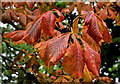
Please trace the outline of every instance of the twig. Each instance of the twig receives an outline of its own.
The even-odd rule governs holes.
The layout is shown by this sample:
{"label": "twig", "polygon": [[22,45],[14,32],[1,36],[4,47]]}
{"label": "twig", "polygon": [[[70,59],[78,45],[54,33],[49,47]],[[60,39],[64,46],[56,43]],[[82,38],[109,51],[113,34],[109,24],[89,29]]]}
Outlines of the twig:
{"label": "twig", "polygon": [[12,67],[9,66],[5,60],[4,61],[8,69],[11,69],[11,70],[16,72],[16,70],[12,69]]}
{"label": "twig", "polygon": [[[13,47],[3,39],[1,40],[6,43],[6,45],[12,48],[17,51],[22,51]],[[23,50],[22,53],[26,54]]]}
{"label": "twig", "polygon": [[9,68],[2,64],[2,66],[4,66],[8,71],[9,69]]}
{"label": "twig", "polygon": [[23,30],[23,29],[17,26],[12,22],[10,24],[17,30]]}
{"label": "twig", "polygon": [[[33,76],[35,75],[28,72],[26,72],[26,71],[23,67],[19,68],[24,71],[24,73],[30,76],[31,76],[31,78],[35,79],[36,83],[39,83],[37,79],[37,77]],[[4,56],[0,54],[0,55],[4,60],[8,60],[9,62],[13,63],[13,61]],[[17,65],[19,64],[15,63],[16,66],[19,66]],[[12,70],[13,70],[13,69],[12,68]]]}

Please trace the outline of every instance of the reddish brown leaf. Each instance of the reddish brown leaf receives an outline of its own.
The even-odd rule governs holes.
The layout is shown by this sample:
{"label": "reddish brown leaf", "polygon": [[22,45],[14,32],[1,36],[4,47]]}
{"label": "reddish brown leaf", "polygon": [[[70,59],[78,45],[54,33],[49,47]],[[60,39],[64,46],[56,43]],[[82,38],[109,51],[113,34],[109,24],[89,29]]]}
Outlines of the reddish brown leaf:
{"label": "reddish brown leaf", "polygon": [[78,3],[77,6],[77,10],[79,13],[80,15],[81,13],[81,11],[94,11],[91,5],[85,4],[83,3],[85,2],[80,2],[82,3]]}
{"label": "reddish brown leaf", "polygon": [[67,50],[62,62],[63,69],[66,73],[71,74],[74,78],[78,78],[78,79],[82,78],[83,71],[85,62],[84,63],[83,52],[79,42],[77,40],[75,36],[73,36],[74,42],[74,44],[70,46],[69,47]]}
{"label": "reddish brown leaf", "polygon": [[24,26],[26,26],[27,22],[27,18],[26,15],[22,14],[20,17],[19,22],[20,20],[20,23]]}
{"label": "reddish brown leaf", "polygon": [[103,2],[97,2],[97,6],[100,8],[104,7],[103,6]]}
{"label": "reddish brown leaf", "polygon": [[62,12],[63,13],[67,13],[68,14],[73,11],[76,5],[77,4],[74,4],[69,7],[62,9],[61,13]]}
{"label": "reddish brown leaf", "polygon": [[[47,45],[48,45],[53,42],[53,41],[59,37],[58,35],[57,37],[55,37],[47,41],[43,42],[41,42],[35,45],[34,48],[38,48],[38,53],[41,59],[44,59],[44,55],[46,50]],[[60,36],[61,36],[61,35],[60,34]]]}
{"label": "reddish brown leaf", "polygon": [[[11,38],[12,41],[15,41],[15,44],[19,44],[17,43],[22,44],[25,42],[22,40],[22,39],[26,33],[27,32],[23,30],[19,30],[17,31],[12,32],[8,33],[4,33],[3,36],[3,38]],[[18,41],[19,42],[17,42],[17,41]]]}
{"label": "reddish brown leaf", "polygon": [[77,17],[73,22],[73,33],[79,34],[77,33],[79,33],[79,29],[78,25],[79,17]]}
{"label": "reddish brown leaf", "polygon": [[57,70],[51,74],[54,74],[52,75],[58,76],[63,74],[62,70]]}
{"label": "reddish brown leaf", "polygon": [[84,58],[86,63],[89,70],[90,71],[91,71],[93,75],[98,76],[99,76],[100,68],[101,63],[100,54],[99,54],[88,45],[80,36],[76,34],[76,35],[82,42],[84,46]]}
{"label": "reddish brown leaf", "polygon": [[100,12],[99,16],[104,20],[108,19],[107,18],[107,8],[103,9],[100,11]]}
{"label": "reddish brown leaf", "polygon": [[93,49],[98,52],[100,51],[100,47],[95,41],[93,38],[91,38],[87,32],[88,28],[88,26],[83,26],[82,32],[82,36],[83,38],[86,42],[86,44],[87,42],[89,46]]}
{"label": "reddish brown leaf", "polygon": [[49,77],[53,80],[55,80],[57,78],[54,76]]}
{"label": "reddish brown leaf", "polygon": [[19,21],[18,18],[15,13],[11,10],[10,11],[11,14],[10,14],[13,20],[17,22]]}
{"label": "reddish brown leaf", "polygon": [[19,32],[20,32],[20,30],[18,31],[11,32],[9,33],[5,33],[3,34],[3,38],[9,38]]}
{"label": "reddish brown leaf", "polygon": [[91,82],[95,77],[88,69],[86,64],[85,64],[83,73],[83,77],[81,78],[85,79],[81,82]]}
{"label": "reddish brown leaf", "polygon": [[38,16],[31,15],[27,15],[28,17],[29,18],[34,21],[37,17]]}
{"label": "reddish brown leaf", "polygon": [[57,83],[58,84],[63,84],[64,83],[69,84],[68,80],[70,80],[65,77],[68,75],[61,75],[57,78],[59,79],[57,79],[52,83],[55,84]]}
{"label": "reddish brown leaf", "polygon": [[11,11],[7,10],[1,15],[2,19],[2,22],[5,23],[11,23],[12,21],[10,14],[10,12]]}
{"label": "reddish brown leaf", "polygon": [[110,34],[105,22],[103,24],[104,28],[103,33],[103,38],[106,43],[110,44],[112,41],[112,36]]}
{"label": "reddish brown leaf", "polygon": [[84,11],[80,12],[83,14],[87,14],[88,15],[83,15],[83,20],[84,18],[85,25],[89,25],[87,32],[96,42],[98,42],[103,38],[100,30],[99,23],[96,17],[97,16],[95,16],[93,11],[88,12]]}
{"label": "reddish brown leaf", "polygon": [[116,21],[116,25],[119,26],[120,26],[120,13],[118,13],[115,20]]}
{"label": "reddish brown leaf", "polygon": [[96,13],[100,11],[100,9],[98,7],[94,6]]}
{"label": "reddish brown leaf", "polygon": [[61,30],[64,29],[64,26],[60,21],[59,24]]}
{"label": "reddish brown leaf", "polygon": [[111,43],[112,41],[112,36],[110,34],[106,24],[100,17],[96,15],[97,19],[98,20],[101,33],[102,33],[103,39],[106,43]]}
{"label": "reddish brown leaf", "polygon": [[25,29],[27,30],[32,27],[33,22],[29,22],[26,26]]}
{"label": "reddish brown leaf", "polygon": [[40,58],[44,60],[45,64],[49,66],[50,63],[54,63],[60,60],[64,55],[66,51],[69,37],[70,34],[66,34],[64,35],[60,35],[56,37],[54,37],[54,38],[49,40],[45,42],[42,42],[40,43],[35,46],[34,47],[34,48],[38,48],[38,51]]}
{"label": "reddish brown leaf", "polygon": [[54,9],[52,10],[56,11],[59,16],[59,19],[58,17],[57,21],[59,24],[61,30],[64,29],[64,25],[61,23],[64,19],[64,17],[62,13],[58,10],[56,9]]}
{"label": "reddish brown leaf", "polygon": [[61,34],[61,32],[57,30],[54,29],[54,36],[57,36]]}
{"label": "reddish brown leaf", "polygon": [[103,2],[103,4],[107,7],[111,6],[110,5],[110,3],[108,2]]}
{"label": "reddish brown leaf", "polygon": [[31,28],[28,29],[26,34],[22,39],[26,41],[28,45],[29,44],[30,44],[38,41],[41,36],[41,30],[40,25],[40,21],[42,17],[38,17],[33,23],[31,27]]}
{"label": "reddish brown leaf", "polygon": [[31,11],[26,8],[25,7],[25,12],[26,10],[27,14],[32,15],[32,11]]}
{"label": "reddish brown leaf", "polygon": [[22,6],[26,3],[24,2],[20,2],[19,1],[18,6]]}
{"label": "reddish brown leaf", "polygon": [[44,32],[45,36],[49,36],[47,35],[53,36],[53,33],[55,25],[55,15],[51,12],[53,11],[49,11],[46,13],[45,14],[42,18],[42,21],[40,25],[41,29],[43,29],[43,34]]}
{"label": "reddish brown leaf", "polygon": [[8,4],[11,2],[2,2],[2,7],[6,7],[10,5]]}
{"label": "reddish brown leaf", "polygon": [[62,22],[64,20],[64,16],[63,15],[59,10],[55,9],[52,10],[56,11],[59,16],[59,19],[58,17],[57,22]]}
{"label": "reddish brown leaf", "polygon": [[61,36],[56,39],[46,47],[46,49],[44,59],[46,65],[49,65],[50,63],[54,63],[60,60],[64,55],[66,51],[68,45],[68,41],[69,37],[70,34],[66,34],[62,36]]}
{"label": "reddish brown leaf", "polygon": [[64,13],[68,13],[69,15],[70,11],[68,8],[64,8],[64,10],[63,8],[61,12]]}
{"label": "reddish brown leaf", "polygon": [[[32,44],[36,42],[40,39],[41,35],[41,31],[43,30],[43,33],[47,35],[51,35],[51,37],[54,33],[55,19],[55,18],[54,14],[50,11],[49,11],[45,13],[40,16],[37,17],[35,21],[34,21],[32,25],[29,29],[25,30],[26,34],[25,33],[23,38],[23,33],[21,32],[17,34],[19,37],[21,33],[22,36],[20,37],[22,42],[23,39],[26,43],[27,41],[27,44]],[[19,39],[16,38],[16,40],[15,39],[13,36],[12,39],[13,39],[16,41]],[[18,14],[22,16],[23,14],[22,13]],[[8,34],[9,36],[9,33],[6,34]],[[22,20],[23,22],[23,19]],[[15,36],[16,37],[16,34]],[[11,33],[12,34],[11,32],[10,35]]]}
{"label": "reddish brown leaf", "polygon": [[[18,30],[20,31],[16,31],[9,33],[4,33],[3,36],[5,38],[11,38],[13,42],[14,41],[17,41],[22,40],[20,41],[24,40],[28,43],[33,43],[37,41],[38,41],[39,37],[40,39],[41,34],[41,30],[39,26],[40,25],[39,20],[38,18],[33,24],[32,27],[27,30],[20,30],[22,31]],[[38,21],[37,22],[37,20],[38,20]]]}
{"label": "reddish brown leaf", "polygon": [[15,7],[18,7],[18,3],[13,0],[13,3]]}
{"label": "reddish brown leaf", "polygon": [[79,13],[80,15],[81,13],[82,7],[85,5],[84,2],[79,3],[81,2],[77,3],[77,10]]}
{"label": "reddish brown leaf", "polygon": [[[101,33],[103,37],[103,39],[106,39],[105,41],[107,42],[105,43],[111,42],[112,39],[110,34],[109,33],[108,31],[107,33],[108,28],[107,30],[107,25],[106,28],[103,27],[105,27],[104,24],[106,25],[105,23],[99,16],[95,14],[95,16],[96,16],[99,27]],[[101,44],[101,39],[102,40],[101,38],[97,38],[99,39],[94,41],[98,42],[96,43],[100,42],[99,44]],[[102,32],[105,31],[106,31],[106,35],[108,37],[105,37],[104,33],[105,35],[105,33]],[[89,33],[90,33],[90,32],[89,31]]]}
{"label": "reddish brown leaf", "polygon": [[26,32],[27,31],[21,30],[22,31],[18,30],[20,31],[18,32],[14,35],[11,36],[11,40],[14,41],[19,41],[20,40],[25,36]]}
{"label": "reddish brown leaf", "polygon": [[108,77],[103,76],[101,79],[102,79],[102,81],[109,83],[113,82],[112,81],[112,79]]}
{"label": "reddish brown leaf", "polygon": [[29,0],[26,1],[28,2],[26,2],[29,8],[32,9],[34,5],[34,2],[29,2]]}
{"label": "reddish brown leaf", "polygon": [[116,17],[115,13],[109,8],[108,11],[109,11],[109,15],[113,21]]}
{"label": "reddish brown leaf", "polygon": [[41,12],[39,8],[37,9],[36,9],[33,11],[33,15],[37,16],[42,14],[41,13]]}

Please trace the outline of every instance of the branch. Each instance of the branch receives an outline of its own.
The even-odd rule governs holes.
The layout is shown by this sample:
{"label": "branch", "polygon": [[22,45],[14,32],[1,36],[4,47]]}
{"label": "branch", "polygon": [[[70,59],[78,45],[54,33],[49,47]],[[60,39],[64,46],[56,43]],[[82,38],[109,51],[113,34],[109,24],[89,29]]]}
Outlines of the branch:
{"label": "branch", "polygon": [[14,54],[15,54],[16,57],[16,53],[11,50],[8,46],[7,44],[7,47],[10,51],[11,52]]}
{"label": "branch", "polygon": [[24,30],[22,29],[16,25],[12,22],[10,24],[17,30]]}
{"label": "branch", "polygon": [[[37,79],[37,77],[33,76],[35,75],[28,72],[26,72],[26,71],[23,67],[19,68],[24,71],[24,73],[30,76],[31,76],[32,79],[35,79],[36,83],[39,83]],[[4,60],[8,60],[9,62],[13,63],[13,61],[4,56],[0,54],[0,55]],[[16,66],[19,66],[17,65],[19,64],[15,63]],[[13,70],[13,69],[12,68],[12,70]]]}
{"label": "branch", "polygon": [[2,64],[2,66],[6,68],[8,71],[9,69],[9,68]]}
{"label": "branch", "polygon": [[[12,48],[17,51],[22,51],[13,47],[7,42],[3,39],[1,40],[6,43],[6,45]],[[26,54],[23,50],[22,53]]]}
{"label": "branch", "polygon": [[4,61],[8,69],[11,69],[11,70],[16,72],[16,70],[12,69],[12,67],[9,66],[5,60]]}

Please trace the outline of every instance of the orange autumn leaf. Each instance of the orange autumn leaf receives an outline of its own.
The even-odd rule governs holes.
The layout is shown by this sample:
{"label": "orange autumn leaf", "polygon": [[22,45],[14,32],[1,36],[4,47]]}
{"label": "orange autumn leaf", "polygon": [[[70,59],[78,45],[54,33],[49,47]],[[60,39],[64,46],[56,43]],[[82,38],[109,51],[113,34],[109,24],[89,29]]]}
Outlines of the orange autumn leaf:
{"label": "orange autumn leaf", "polygon": [[67,13],[68,14],[73,11],[76,5],[77,4],[74,4],[69,7],[62,9],[61,13],[62,12],[63,13]]}
{"label": "orange autumn leaf", "polygon": [[108,77],[103,76],[101,79],[103,79],[101,80],[108,83],[112,82],[112,79]]}
{"label": "orange autumn leaf", "polygon": [[104,20],[108,19],[107,18],[107,13],[108,15],[107,10],[107,8],[100,10],[100,12],[99,16]]}
{"label": "orange autumn leaf", "polygon": [[78,25],[79,17],[77,17],[73,22],[73,26],[72,24],[73,28],[73,33],[79,34],[77,33],[79,33],[79,29]]}
{"label": "orange autumn leaf", "polygon": [[83,2],[81,3],[77,3],[77,12],[78,10],[79,14],[83,14],[80,12],[85,11],[94,11],[91,5],[90,3],[90,5],[86,4]]}
{"label": "orange autumn leaf", "polygon": [[26,26],[27,22],[27,18],[26,15],[22,14],[20,16],[20,20],[19,18],[21,25]]}
{"label": "orange autumn leaf", "polygon": [[83,55],[83,51],[80,45],[75,36],[73,36],[74,42],[74,44],[70,45],[66,52],[65,56],[63,58],[62,67],[63,65],[63,70],[67,73],[71,74],[72,77],[80,79],[81,78],[82,78],[83,71],[85,62],[84,61]]}
{"label": "orange autumn leaf", "polygon": [[97,6],[100,8],[102,8],[104,4],[103,2],[97,2]]}
{"label": "orange autumn leaf", "polygon": [[48,45],[47,45],[45,53],[44,60],[47,66],[48,64],[49,66],[50,61],[52,63],[54,63],[60,60],[64,55],[66,51],[68,45],[68,41],[69,37],[70,34],[65,34],[67,35],[64,35],[55,39],[53,42]]}
{"label": "orange autumn leaf", "polygon": [[120,13],[118,13],[115,19],[117,27],[118,26],[120,26]]}
{"label": "orange autumn leaf", "polygon": [[98,7],[94,6],[96,12],[97,14],[100,10]]}
{"label": "orange autumn leaf", "polygon": [[114,20],[116,17],[115,13],[109,8],[108,11],[109,11],[109,15],[112,20]]}
{"label": "orange autumn leaf", "polygon": [[99,42],[103,37],[100,30],[99,23],[95,15],[94,16],[94,12],[92,11],[86,12],[88,11],[83,11],[80,13],[85,14],[87,14],[82,16],[84,20],[85,24],[83,25],[88,25],[88,28],[87,33],[97,42]]}
{"label": "orange autumn leaf", "polygon": [[[42,31],[41,33],[42,29],[43,30],[43,34],[47,35],[51,35],[52,36],[54,32],[55,21],[55,17],[51,11],[49,11],[47,12],[42,15],[38,16],[32,24],[32,26],[30,26],[30,28],[26,30],[23,30],[23,32],[19,31],[16,31],[12,33],[11,31],[11,33],[7,33],[2,36],[5,38],[10,38],[15,39],[17,39],[12,41],[20,41],[21,40],[22,41],[23,40],[29,44],[33,44],[33,43],[38,41],[40,39]],[[19,36],[20,39],[15,38],[16,36],[15,37],[14,33],[18,32],[20,33],[18,33],[20,37]],[[24,20],[23,18],[22,21]],[[11,36],[13,36],[14,34],[14,37]],[[22,17],[22,14],[21,15]],[[10,37],[7,37],[8,36]]]}
{"label": "orange autumn leaf", "polygon": [[42,20],[40,26],[41,30],[42,29],[45,36],[49,36],[47,35],[53,36],[54,26],[55,28],[55,15],[51,12],[53,11],[49,11],[43,15]]}
{"label": "orange autumn leaf", "polygon": [[38,16],[31,15],[27,15],[29,19],[30,17],[31,20],[35,20],[37,17]]}
{"label": "orange autumn leaf", "polygon": [[2,15],[1,13],[2,21],[4,23],[8,23],[6,22],[11,23],[12,21],[12,20],[10,16],[11,16],[10,13],[10,11],[8,9],[6,10],[5,11]]}
{"label": "orange autumn leaf", "polygon": [[27,0],[26,4],[27,4],[30,9],[32,9],[34,5],[34,2],[29,2],[31,1]]}
{"label": "orange autumn leaf", "polygon": [[41,11],[38,7],[38,9],[36,9],[33,11],[33,15],[37,16],[41,15]]}
{"label": "orange autumn leaf", "polygon": [[86,26],[88,26],[87,32],[89,35],[90,36],[91,36],[98,44],[100,40],[101,42],[102,38],[106,43],[110,43],[112,40],[111,36],[105,23],[99,16],[95,14],[91,11],[90,12],[84,11],[82,11],[82,14],[87,14],[82,16],[82,17],[84,20],[84,26],[88,25]]}
{"label": "orange autumn leaf", "polygon": [[60,84],[64,83],[68,84],[69,83],[66,78],[65,78],[61,75],[60,77],[53,82],[53,84],[57,84],[55,83]]}
{"label": "orange autumn leaf", "polygon": [[45,42],[42,42],[36,45],[35,44],[35,48],[38,48],[38,52],[42,60],[43,59],[45,63],[49,68],[49,64],[52,63],[53,63],[53,64],[61,59],[64,55],[66,51],[68,45],[68,41],[70,33],[66,34],[62,34],[51,39]]}
{"label": "orange autumn leaf", "polygon": [[112,36],[110,34],[106,24],[100,17],[96,15],[97,19],[99,23],[100,30],[102,34],[103,38],[104,41],[109,44],[110,43],[112,42]]}
{"label": "orange autumn leaf", "polygon": [[85,64],[83,72],[83,78],[82,76],[83,80],[82,82],[91,82],[95,77],[88,69],[86,64]]}
{"label": "orange autumn leaf", "polygon": [[88,28],[88,26],[83,26],[82,35],[83,38],[86,43],[88,43],[91,48],[98,52],[100,51],[100,47],[95,41],[92,37],[91,38],[87,32]]}
{"label": "orange autumn leaf", "polygon": [[57,9],[53,9],[53,11],[57,12],[58,16],[59,14],[59,19],[58,17],[57,22],[60,22],[64,20],[64,17],[62,13],[58,10]]}
{"label": "orange autumn leaf", "polygon": [[19,21],[17,15],[11,10],[10,9],[10,14],[13,20],[15,21]]}
{"label": "orange autumn leaf", "polygon": [[97,53],[99,52],[97,52],[90,47],[80,36],[76,34],[77,37],[82,41],[84,48],[84,58],[87,65],[89,71],[92,72],[93,75],[98,76],[99,76],[100,68],[101,63],[100,54]]}

